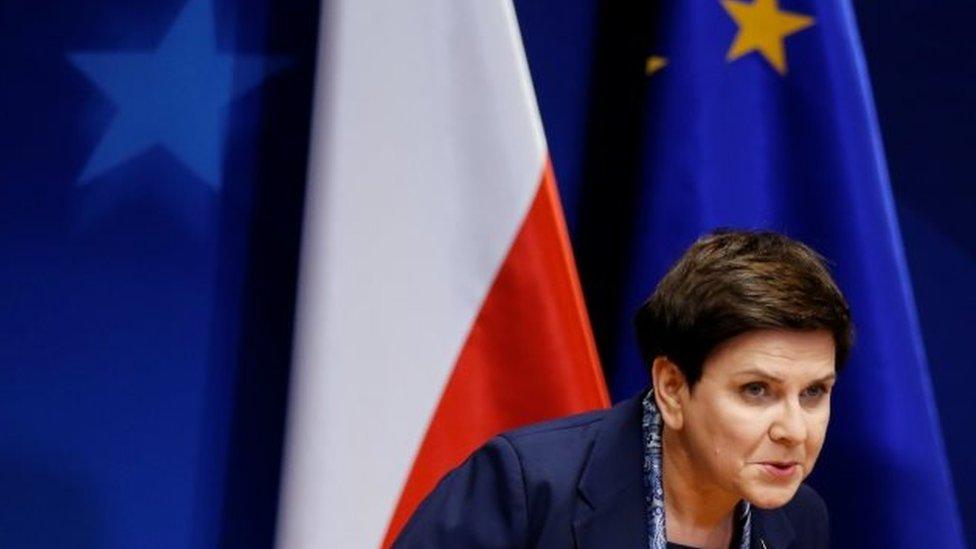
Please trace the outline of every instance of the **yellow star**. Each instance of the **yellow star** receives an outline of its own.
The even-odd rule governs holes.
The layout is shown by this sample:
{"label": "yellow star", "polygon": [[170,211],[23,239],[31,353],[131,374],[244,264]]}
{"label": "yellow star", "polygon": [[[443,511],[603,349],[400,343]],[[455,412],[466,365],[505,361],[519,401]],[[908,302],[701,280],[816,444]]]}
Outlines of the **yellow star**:
{"label": "yellow star", "polygon": [[645,74],[649,76],[664,68],[668,63],[668,59],[664,57],[660,56],[651,56],[647,58],[645,65]]}
{"label": "yellow star", "polygon": [[751,3],[746,3],[739,0],[721,0],[722,5],[739,27],[736,37],[727,55],[727,60],[732,61],[756,50],[782,75],[787,72],[787,68],[784,41],[786,37],[814,25],[814,18],[798,13],[780,10],[776,0],[755,0]]}

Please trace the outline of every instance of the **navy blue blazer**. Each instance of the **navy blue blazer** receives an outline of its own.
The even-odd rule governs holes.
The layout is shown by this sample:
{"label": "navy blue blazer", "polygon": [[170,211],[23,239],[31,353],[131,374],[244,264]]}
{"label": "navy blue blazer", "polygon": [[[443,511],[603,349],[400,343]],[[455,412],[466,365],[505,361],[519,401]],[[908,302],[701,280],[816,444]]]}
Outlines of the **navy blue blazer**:
{"label": "navy blue blazer", "polygon": [[[461,466],[449,473],[421,504],[392,547],[396,548],[495,548],[528,547],[591,549],[595,548],[647,548],[642,463],[641,402],[640,395],[606,410],[592,412],[527,427],[497,436],[473,454]],[[752,548],[757,549],[818,549],[828,547],[828,517],[824,502],[812,489],[803,484],[789,504],[774,510],[752,509]]]}

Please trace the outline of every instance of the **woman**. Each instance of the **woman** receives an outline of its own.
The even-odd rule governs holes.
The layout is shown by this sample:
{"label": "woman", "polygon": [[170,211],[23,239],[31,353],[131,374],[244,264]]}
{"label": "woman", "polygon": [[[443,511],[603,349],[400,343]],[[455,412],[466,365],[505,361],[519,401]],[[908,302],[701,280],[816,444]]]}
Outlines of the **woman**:
{"label": "woman", "polygon": [[799,242],[772,232],[723,231],[708,235],[692,245],[664,277],[648,301],[638,311],[635,322],[638,340],[653,381],[649,390],[610,409],[532,426],[497,436],[446,477],[418,509],[393,546],[414,547],[743,548],[819,548],[828,546],[828,515],[822,499],[801,481],[810,473],[823,444],[830,413],[830,395],[836,374],[853,344],[849,307],[817,254]]}

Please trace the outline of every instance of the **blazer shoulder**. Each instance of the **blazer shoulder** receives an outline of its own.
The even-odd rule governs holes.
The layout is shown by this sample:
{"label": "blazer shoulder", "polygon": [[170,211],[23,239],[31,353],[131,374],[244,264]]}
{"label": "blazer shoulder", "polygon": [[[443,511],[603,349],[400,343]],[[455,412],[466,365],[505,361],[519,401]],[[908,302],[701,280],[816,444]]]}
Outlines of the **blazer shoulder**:
{"label": "blazer shoulder", "polygon": [[546,471],[545,477],[562,474],[568,475],[563,481],[569,483],[574,483],[604,422],[607,410],[600,410],[575,415],[531,425],[503,433],[497,437],[508,442],[517,454],[529,480],[544,480],[531,473]]}
{"label": "blazer shoulder", "polygon": [[527,527],[527,514],[525,488],[519,457],[508,440],[501,437],[494,437],[470,456],[458,467],[448,473],[418,507],[393,544],[395,549],[468,547],[524,546]]}
{"label": "blazer shoulder", "polygon": [[469,456],[461,465],[446,475],[432,492],[420,505],[394,544],[396,549],[455,547],[513,547],[531,545],[531,541],[560,508],[568,514],[575,494],[576,479],[593,436],[590,427],[601,423],[604,412],[597,411],[541,423],[513,430],[495,436]]}

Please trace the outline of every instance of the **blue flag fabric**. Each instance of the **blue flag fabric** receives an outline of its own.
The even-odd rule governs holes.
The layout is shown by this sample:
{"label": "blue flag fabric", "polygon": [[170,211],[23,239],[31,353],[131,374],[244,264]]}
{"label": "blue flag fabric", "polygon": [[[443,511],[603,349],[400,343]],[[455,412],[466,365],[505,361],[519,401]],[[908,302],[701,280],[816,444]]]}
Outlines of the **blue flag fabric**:
{"label": "blue flag fabric", "polygon": [[0,342],[0,547],[145,548],[271,547],[273,539],[307,153],[319,0],[226,2],[221,0],[3,2],[0,12]]}
{"label": "blue flag fabric", "polygon": [[[846,0],[728,0],[720,2],[666,2],[660,17],[660,31],[646,66],[648,76],[645,145],[639,206],[620,331],[630,331],[632,313],[685,248],[703,233],[718,227],[765,228],[780,231],[809,244],[830,259],[835,276],[849,300],[858,332],[853,356],[838,381],[827,442],[812,482],[828,501],[836,547],[960,547],[964,545],[955,498],[946,460],[867,76],[851,7]],[[607,365],[615,401],[633,394],[649,382],[632,338],[621,338],[616,364]]]}

